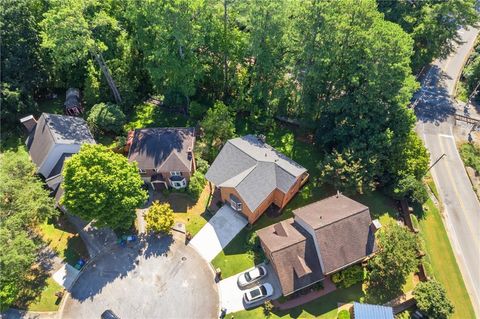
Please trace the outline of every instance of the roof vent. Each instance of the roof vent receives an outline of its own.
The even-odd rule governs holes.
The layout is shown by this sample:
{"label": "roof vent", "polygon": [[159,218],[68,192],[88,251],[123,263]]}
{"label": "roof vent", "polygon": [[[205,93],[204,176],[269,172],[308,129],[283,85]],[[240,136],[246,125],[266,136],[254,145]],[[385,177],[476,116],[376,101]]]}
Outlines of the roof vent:
{"label": "roof vent", "polygon": [[274,225],[275,234],[277,234],[279,236],[286,237],[288,236],[288,232],[284,225],[283,226],[283,222],[280,222]]}
{"label": "roof vent", "polygon": [[340,198],[338,197],[342,194],[341,193],[338,189],[337,191],[336,198]]}

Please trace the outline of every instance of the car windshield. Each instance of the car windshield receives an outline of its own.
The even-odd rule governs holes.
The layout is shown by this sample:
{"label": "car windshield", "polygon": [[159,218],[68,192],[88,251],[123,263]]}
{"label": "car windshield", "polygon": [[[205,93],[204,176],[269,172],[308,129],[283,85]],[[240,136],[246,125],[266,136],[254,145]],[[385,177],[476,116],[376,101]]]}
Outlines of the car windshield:
{"label": "car windshield", "polygon": [[249,272],[245,273],[245,277],[247,281],[251,281],[251,277],[249,273],[247,273]]}
{"label": "car windshield", "polygon": [[260,276],[263,276],[265,273],[263,268],[259,268],[258,267]]}

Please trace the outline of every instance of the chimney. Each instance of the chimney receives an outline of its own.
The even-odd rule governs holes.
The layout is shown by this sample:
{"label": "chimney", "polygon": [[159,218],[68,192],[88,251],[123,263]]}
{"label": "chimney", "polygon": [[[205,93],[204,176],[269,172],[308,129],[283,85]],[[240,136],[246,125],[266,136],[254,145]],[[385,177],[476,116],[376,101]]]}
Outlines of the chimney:
{"label": "chimney", "polygon": [[338,189],[337,191],[336,198],[340,198],[339,197],[341,193]]}
{"label": "chimney", "polygon": [[378,219],[374,219],[376,220],[373,220],[370,226],[373,233],[376,233],[382,226],[379,220]]}
{"label": "chimney", "polygon": [[136,131],[132,130],[127,133],[127,138],[124,150],[125,150],[126,153],[128,153],[132,145],[135,133],[135,132]]}
{"label": "chimney", "polygon": [[37,123],[35,119],[32,115],[30,115],[20,119],[20,121],[24,126],[26,129],[28,133],[32,132],[35,127]]}
{"label": "chimney", "polygon": [[193,156],[192,147],[188,147],[187,152],[187,156],[188,160],[191,160]]}
{"label": "chimney", "polygon": [[283,226],[283,222],[279,222],[274,225],[274,232],[279,236],[284,237],[288,237],[288,232],[284,225]]}

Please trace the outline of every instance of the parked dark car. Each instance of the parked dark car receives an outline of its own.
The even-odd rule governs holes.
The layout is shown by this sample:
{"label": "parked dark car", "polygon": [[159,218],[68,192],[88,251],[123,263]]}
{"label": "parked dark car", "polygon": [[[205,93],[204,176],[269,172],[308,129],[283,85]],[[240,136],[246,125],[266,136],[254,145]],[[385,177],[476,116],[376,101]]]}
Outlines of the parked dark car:
{"label": "parked dark car", "polygon": [[104,311],[101,316],[101,319],[120,319],[112,310],[108,309]]}

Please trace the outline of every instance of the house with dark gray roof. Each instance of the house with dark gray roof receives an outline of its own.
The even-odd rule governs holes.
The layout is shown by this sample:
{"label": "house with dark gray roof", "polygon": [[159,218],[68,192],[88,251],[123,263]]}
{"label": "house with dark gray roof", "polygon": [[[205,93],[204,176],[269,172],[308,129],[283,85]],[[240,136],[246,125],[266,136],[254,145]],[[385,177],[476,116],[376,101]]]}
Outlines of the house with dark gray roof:
{"label": "house with dark gray roof", "polygon": [[361,262],[376,252],[375,233],[381,225],[376,220],[372,222],[368,207],[361,204],[341,194],[337,194],[293,211],[294,217],[259,230],[257,233],[267,258],[271,261],[280,281],[284,295],[288,295],[322,280],[327,276],[339,271],[351,265]]}
{"label": "house with dark gray roof", "polygon": [[306,169],[276,150],[261,139],[253,135],[248,135],[243,137],[235,138],[227,141],[205,175],[206,179],[213,184],[220,190],[222,201],[228,204],[235,210],[246,216],[250,224],[254,223],[268,208],[282,210],[308,178],[308,174]]}
{"label": "house with dark gray roof", "polygon": [[87,125],[86,121],[78,117],[54,114],[42,113],[37,121],[32,115],[20,119],[20,121],[25,127],[29,135],[26,142],[27,148],[31,159],[35,164],[37,168],[37,173],[43,176],[46,180],[48,186],[56,193],[62,180],[61,175],[64,163],[66,159],[79,151],[82,144],[95,144],[95,141]]}
{"label": "house with dark gray roof", "polygon": [[138,166],[140,175],[144,181],[151,184],[154,189],[158,189],[162,187],[172,187],[178,189],[186,187],[189,180],[196,168],[194,155],[195,135],[195,128],[145,128],[143,129],[137,129],[129,134],[127,145],[129,149],[128,154],[128,158],[130,162],[136,162]]}

